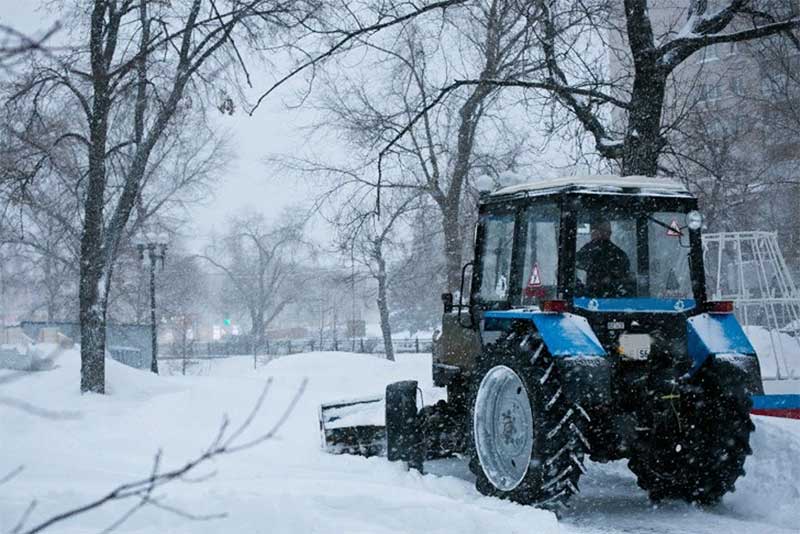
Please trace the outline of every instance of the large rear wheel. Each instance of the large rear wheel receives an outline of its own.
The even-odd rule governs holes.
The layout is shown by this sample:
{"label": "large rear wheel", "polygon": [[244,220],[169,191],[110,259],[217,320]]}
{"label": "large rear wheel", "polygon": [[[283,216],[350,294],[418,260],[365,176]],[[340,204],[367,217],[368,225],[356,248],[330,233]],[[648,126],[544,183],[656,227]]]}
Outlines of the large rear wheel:
{"label": "large rear wheel", "polygon": [[581,408],[569,402],[563,394],[559,379],[558,369],[541,341],[534,332],[512,332],[493,345],[480,357],[477,372],[473,374],[473,382],[470,418],[473,452],[470,466],[476,476],[476,487],[480,492],[526,504],[553,507],[564,504],[570,496],[578,492],[578,480],[584,471],[583,460],[588,447],[585,436],[585,425],[588,418]]}
{"label": "large rear wheel", "polygon": [[728,491],[733,491],[736,480],[743,475],[746,456],[752,452],[749,443],[750,433],[755,429],[750,417],[751,400],[744,386],[726,384],[719,375],[720,370],[710,367],[703,370],[693,382],[682,386],[674,391],[654,394],[653,405],[633,449],[629,467],[636,474],[639,486],[647,490],[652,500],[677,499],[700,504],[716,504]]}

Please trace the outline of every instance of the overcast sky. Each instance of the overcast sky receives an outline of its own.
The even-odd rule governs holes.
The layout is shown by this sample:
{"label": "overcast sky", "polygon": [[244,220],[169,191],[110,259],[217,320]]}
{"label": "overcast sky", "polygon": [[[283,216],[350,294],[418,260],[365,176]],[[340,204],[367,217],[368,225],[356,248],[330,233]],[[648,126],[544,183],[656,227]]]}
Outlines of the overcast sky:
{"label": "overcast sky", "polygon": [[[212,112],[212,119],[228,138],[236,156],[230,167],[212,186],[214,196],[202,205],[194,206],[189,214],[192,223],[185,231],[192,249],[198,250],[211,233],[223,231],[226,220],[232,215],[245,210],[257,210],[270,217],[281,212],[287,206],[310,201],[314,194],[312,188],[296,176],[277,173],[265,164],[265,157],[272,155],[308,155],[311,148],[316,158],[341,157],[344,153],[342,144],[329,136],[322,142],[311,136],[308,128],[317,118],[316,112],[306,106],[301,109],[292,109],[288,104],[298,103],[297,93],[305,88],[304,80],[296,79],[270,96],[251,118],[240,106],[232,117]],[[53,25],[53,9],[43,10],[40,1],[0,0],[0,22],[34,35]],[[253,103],[270,82],[288,72],[289,66],[277,66],[271,71],[255,68],[256,62],[249,62],[254,87],[245,97]],[[534,148],[531,155],[540,161],[563,162],[564,156],[557,147],[550,147],[546,155]],[[318,221],[311,226],[312,236],[321,241],[329,240],[330,230]],[[530,130],[530,118],[521,113],[515,116],[518,128]],[[552,170],[539,167],[538,172],[552,174]]]}
{"label": "overcast sky", "polygon": [[[236,156],[232,165],[213,186],[214,196],[203,205],[195,206],[190,214],[194,224],[186,232],[195,235],[192,241],[196,248],[213,231],[220,231],[229,216],[247,209],[260,211],[270,216],[295,203],[308,200],[310,193],[304,182],[299,182],[293,177],[272,174],[264,162],[265,156],[285,153],[294,154],[307,143],[308,132],[302,128],[315,121],[314,111],[288,109],[287,105],[296,101],[295,94],[304,86],[301,79],[275,93],[250,117],[240,107],[233,116],[214,115],[213,119],[228,138]],[[49,11],[40,9],[41,1],[0,0],[0,23],[34,35],[51,26],[55,20]],[[270,77],[257,70],[251,72],[254,88],[247,96],[253,100],[268,84]],[[323,239],[326,234],[317,223],[313,232]]]}

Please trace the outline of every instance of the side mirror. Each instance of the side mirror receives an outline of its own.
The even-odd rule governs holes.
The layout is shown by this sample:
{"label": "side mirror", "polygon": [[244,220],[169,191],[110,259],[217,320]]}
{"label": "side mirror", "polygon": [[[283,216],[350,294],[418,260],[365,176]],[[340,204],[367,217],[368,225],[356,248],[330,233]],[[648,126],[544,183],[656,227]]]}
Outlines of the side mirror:
{"label": "side mirror", "polygon": [[453,304],[453,294],[448,292],[449,293],[442,293],[441,298],[443,305],[444,313],[451,313],[454,307]]}

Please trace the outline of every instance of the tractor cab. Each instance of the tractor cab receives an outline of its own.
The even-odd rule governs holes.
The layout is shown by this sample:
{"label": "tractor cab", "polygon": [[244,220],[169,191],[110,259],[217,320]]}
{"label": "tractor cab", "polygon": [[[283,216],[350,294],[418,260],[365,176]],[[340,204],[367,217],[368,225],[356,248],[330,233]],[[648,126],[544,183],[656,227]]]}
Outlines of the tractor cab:
{"label": "tractor cab", "polygon": [[682,184],[669,180],[638,177],[591,177],[548,180],[503,189],[483,197],[480,207],[469,308],[473,324],[479,325],[487,312],[513,309],[566,312],[585,317],[606,351],[619,352],[621,334],[631,359],[645,359],[651,349],[645,334],[667,340],[685,337],[682,321],[675,321],[676,317],[697,313],[706,303],[700,229],[702,221],[696,201]]}

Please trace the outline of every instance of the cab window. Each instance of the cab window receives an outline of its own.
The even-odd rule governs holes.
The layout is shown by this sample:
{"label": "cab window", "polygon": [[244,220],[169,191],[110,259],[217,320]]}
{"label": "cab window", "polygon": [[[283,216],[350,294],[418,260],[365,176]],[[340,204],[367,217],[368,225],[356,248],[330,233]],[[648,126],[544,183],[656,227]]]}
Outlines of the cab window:
{"label": "cab window", "polygon": [[525,251],[522,267],[520,271],[522,278],[520,286],[522,290],[520,300],[521,305],[538,305],[541,300],[557,299],[558,265],[558,251],[560,220],[560,211],[557,205],[552,202],[536,204],[525,210],[523,218],[524,223],[523,238],[525,245]]}
{"label": "cab window", "polygon": [[576,260],[576,296],[595,298],[690,298],[693,293],[690,273],[688,229],[684,226],[685,212],[637,210],[585,210],[577,219]]}
{"label": "cab window", "polygon": [[483,301],[505,301],[508,297],[514,228],[514,214],[504,214],[502,215],[490,215],[482,217],[481,223],[483,227],[483,239],[481,252],[480,285],[477,294],[478,298]]}

